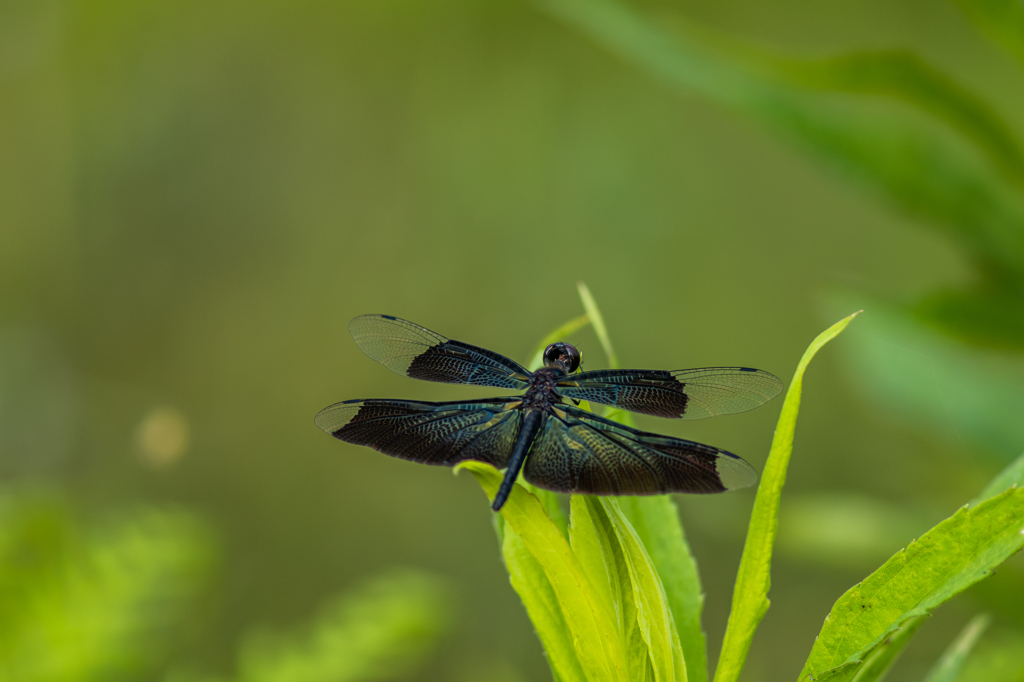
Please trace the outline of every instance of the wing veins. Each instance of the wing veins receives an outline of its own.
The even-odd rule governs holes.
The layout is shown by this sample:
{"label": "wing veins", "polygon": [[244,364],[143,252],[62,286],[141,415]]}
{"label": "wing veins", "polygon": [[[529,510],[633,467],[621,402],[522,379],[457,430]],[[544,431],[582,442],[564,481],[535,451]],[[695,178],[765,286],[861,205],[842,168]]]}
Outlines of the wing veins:
{"label": "wing veins", "polygon": [[[653,475],[654,479],[660,481],[660,477],[656,469],[639,453],[617,441],[600,429],[593,426],[576,417],[577,425],[571,426],[563,419],[556,416],[565,425],[568,432],[570,432],[579,425],[595,433],[601,438],[610,443],[618,449],[624,451],[642,464]],[[615,481],[617,477],[613,476],[602,459],[594,454],[594,458],[596,459],[611,481]],[[573,434],[573,439],[589,451],[593,452],[592,448],[588,447],[587,444],[580,441]]]}
{"label": "wing veins", "polygon": [[[435,424],[447,420],[457,418],[462,415],[468,413],[475,415],[484,410],[474,410],[472,411],[457,411],[453,413],[444,414],[434,419],[428,419],[417,423],[403,430],[398,431],[393,434],[386,440],[374,447],[379,451],[383,451],[385,447],[397,439],[406,435],[411,429],[420,427],[426,425]],[[450,436],[463,429],[458,429],[446,435]],[[468,425],[464,428],[479,424]]]}

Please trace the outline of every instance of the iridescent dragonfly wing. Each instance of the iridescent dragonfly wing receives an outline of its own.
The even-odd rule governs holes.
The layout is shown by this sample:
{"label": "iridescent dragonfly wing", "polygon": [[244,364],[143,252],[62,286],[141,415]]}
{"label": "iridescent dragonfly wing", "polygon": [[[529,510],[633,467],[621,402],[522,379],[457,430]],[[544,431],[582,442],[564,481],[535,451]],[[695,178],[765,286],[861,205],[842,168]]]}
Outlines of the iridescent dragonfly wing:
{"label": "iridescent dragonfly wing", "polygon": [[413,378],[437,382],[480,385],[512,389],[527,388],[530,372],[509,358],[482,348],[450,339],[413,323],[387,315],[365,315],[354,318],[349,325],[349,330],[361,350],[396,373]]}
{"label": "iridescent dragonfly wing", "polygon": [[752,368],[733,367],[729,368],[707,368],[670,371],[658,370],[597,370],[569,376],[557,384],[556,391],[563,397],[608,405],[639,413],[671,418],[698,419],[747,411],[767,402],[779,394],[783,387],[781,380],[769,373]]}
{"label": "iridescent dragonfly wing", "polygon": [[746,461],[724,450],[689,441],[636,430],[568,405],[560,405],[555,408],[530,452],[524,468],[524,479],[538,487],[559,492],[604,495],[645,495],[677,492],[688,493],[713,493],[751,486],[757,479],[757,473]]}
{"label": "iridescent dragonfly wing", "polygon": [[320,411],[315,418],[316,425],[329,434],[348,443],[370,447],[390,456],[425,464],[451,466],[463,460],[478,460],[500,468],[505,467],[518,437],[522,421],[522,411],[514,407],[520,403],[518,398],[452,402],[428,402],[378,399],[346,401],[332,405]]}

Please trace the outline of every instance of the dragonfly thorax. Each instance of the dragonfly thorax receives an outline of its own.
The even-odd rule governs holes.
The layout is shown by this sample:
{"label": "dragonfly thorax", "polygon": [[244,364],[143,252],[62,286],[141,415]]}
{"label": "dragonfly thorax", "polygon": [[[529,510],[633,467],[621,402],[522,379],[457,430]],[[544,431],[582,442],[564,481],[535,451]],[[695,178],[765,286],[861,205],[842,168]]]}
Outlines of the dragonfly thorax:
{"label": "dragonfly thorax", "polygon": [[530,378],[530,384],[526,392],[523,396],[523,405],[528,409],[541,409],[545,410],[556,404],[562,402],[562,397],[556,392],[556,384],[565,377],[566,373],[559,367],[543,367],[534,372]]}

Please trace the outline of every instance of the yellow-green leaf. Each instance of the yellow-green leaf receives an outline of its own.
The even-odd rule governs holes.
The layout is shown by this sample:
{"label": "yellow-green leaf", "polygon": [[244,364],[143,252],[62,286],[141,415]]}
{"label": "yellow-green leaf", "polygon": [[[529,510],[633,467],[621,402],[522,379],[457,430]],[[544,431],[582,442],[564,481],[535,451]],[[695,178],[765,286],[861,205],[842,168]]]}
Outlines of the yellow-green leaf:
{"label": "yellow-green leaf", "polygon": [[577,655],[570,631],[563,615],[556,595],[541,566],[529,551],[520,537],[513,529],[507,528],[503,534],[503,555],[512,586],[519,596],[544,648],[554,678],[560,682],[586,682],[587,678]]}
{"label": "yellow-green leaf", "polygon": [[618,498],[619,506],[643,544],[659,574],[675,624],[682,648],[689,682],[707,682],[706,638],[702,629],[701,619],[704,597],[696,562],[687,543],[677,507],[670,497],[660,496]]}
{"label": "yellow-green leaf", "polygon": [[1024,546],[1024,490],[1013,488],[974,507],[965,506],[893,557],[865,580],[851,589],[836,602],[812,649],[799,680],[838,681],[853,680],[870,651],[908,620],[930,613],[933,609],[990,574],[995,567]]}
{"label": "yellow-green leaf", "polygon": [[632,588],[632,596],[641,635],[648,646],[655,679],[661,682],[676,680],[686,682],[687,678],[682,650],[671,611],[668,606],[666,595],[656,569],[642,542],[619,508],[617,500],[611,497],[602,497],[593,503],[595,509],[598,503],[615,531],[627,567]]}
{"label": "yellow-green leaf", "polygon": [[759,485],[733,595],[732,607],[722,648],[714,678],[715,682],[734,682],[741,671],[755,631],[770,605],[767,596],[770,585],[771,556],[777,529],[779,504],[793,445],[795,429],[801,398],[803,375],[810,361],[821,348],[841,332],[858,313],[854,313],[840,321],[819,335],[807,349],[800,361],[786,395],[767,462]]}
{"label": "yellow-green leaf", "polygon": [[[628,681],[628,673],[615,616],[607,607],[607,603],[597,591],[559,529],[550,519],[539,500],[520,485],[515,485],[501,513],[507,524],[505,532],[510,528],[521,538],[525,547],[537,561],[548,580],[561,608],[567,626],[572,636],[576,652],[587,680],[605,682],[615,680]],[[492,500],[501,483],[502,474],[489,464],[467,460],[456,467],[456,471],[468,469],[474,476]]]}

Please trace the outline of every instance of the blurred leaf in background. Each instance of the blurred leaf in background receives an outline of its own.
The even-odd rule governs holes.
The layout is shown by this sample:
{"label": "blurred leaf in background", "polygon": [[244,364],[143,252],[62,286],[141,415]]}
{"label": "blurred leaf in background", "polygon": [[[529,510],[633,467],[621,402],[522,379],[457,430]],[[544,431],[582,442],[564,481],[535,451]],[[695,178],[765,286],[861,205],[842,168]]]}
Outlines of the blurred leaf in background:
{"label": "blurred leaf in background", "polygon": [[87,680],[134,680],[154,675],[167,661],[176,628],[180,627],[212,567],[215,555],[209,533],[193,517],[143,510],[89,528],[75,522],[71,509],[54,494],[6,492],[0,495],[0,611],[0,678],[14,682],[83,682]]}
{"label": "blurred leaf in background", "polygon": [[1024,6],[1013,0],[952,0],[976,26],[978,29],[1019,61],[1021,66],[1024,66]]}
{"label": "blurred leaf in background", "polygon": [[854,494],[822,491],[789,497],[780,512],[779,531],[779,551],[785,555],[816,563],[859,568],[874,566],[905,545],[909,539],[918,536],[934,522],[926,512],[909,509],[907,504],[898,504]]}
{"label": "blurred leaf in background", "polygon": [[[151,510],[133,510],[105,523],[83,528],[75,519],[71,508],[55,493],[6,493],[0,496],[0,680],[7,682],[76,682],[150,679],[167,668],[189,670],[189,663],[175,660],[186,616],[195,617],[196,600],[208,582],[218,553],[209,531],[194,517]],[[263,631],[249,635],[241,646],[237,682],[366,682],[399,678],[422,663],[451,625],[451,592],[435,577],[414,570],[397,570],[375,578],[329,602],[305,634],[286,636]],[[201,679],[178,671],[167,679]]]}
{"label": "blurred leaf in background", "polygon": [[[919,307],[919,313],[949,333],[972,342],[1024,350],[1024,154],[1012,129],[984,99],[907,51],[862,51],[824,60],[798,60],[752,48],[676,21],[671,28],[653,20],[629,3],[616,0],[543,0],[540,5],[593,38],[599,43],[683,91],[697,93],[762,122],[851,179],[915,215],[958,242],[974,259],[980,283],[970,290],[930,295]],[[1003,3],[1002,12],[1019,19],[1020,12]],[[1020,28],[1001,30],[1001,36],[1020,36]],[[971,16],[994,16],[981,8]]]}
{"label": "blurred leaf in background", "polygon": [[[954,441],[967,449],[966,457],[976,452],[1001,463],[1011,461],[1024,449],[1024,419],[1020,418],[1024,405],[1024,359],[1016,353],[969,348],[920,323],[900,308],[877,301],[868,303],[862,298],[852,298],[871,310],[843,350],[850,379],[867,401],[874,403],[887,414],[928,431],[936,437]],[[851,297],[835,297],[829,308],[839,309],[851,305]]]}
{"label": "blurred leaf in background", "polygon": [[991,622],[991,618],[986,614],[980,614],[972,619],[963,629],[956,639],[952,641],[943,654],[936,662],[925,679],[925,682],[954,682],[958,678],[963,663]]}
{"label": "blurred leaf in background", "polygon": [[958,682],[1019,682],[1024,679],[1024,633],[1017,631],[997,630],[988,633],[977,645],[963,665]]}
{"label": "blurred leaf in background", "polygon": [[326,604],[320,616],[301,633],[286,634],[263,631],[249,635],[241,646],[235,682],[371,682],[401,678],[419,666],[434,650],[438,640],[449,630],[453,613],[450,590],[436,578],[413,570],[396,570],[369,580]]}

